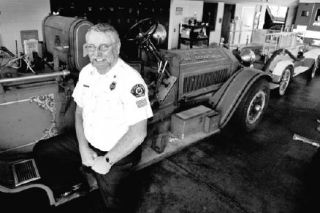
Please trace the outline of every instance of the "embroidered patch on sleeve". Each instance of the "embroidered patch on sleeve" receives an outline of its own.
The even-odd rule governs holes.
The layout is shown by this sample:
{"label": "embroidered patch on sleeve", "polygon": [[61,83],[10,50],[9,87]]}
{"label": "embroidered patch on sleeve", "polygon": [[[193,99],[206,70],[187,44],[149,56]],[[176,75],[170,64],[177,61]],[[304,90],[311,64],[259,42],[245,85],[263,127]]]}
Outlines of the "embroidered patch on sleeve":
{"label": "embroidered patch on sleeve", "polygon": [[141,84],[136,84],[136,86],[135,84],[131,90],[131,93],[136,97],[143,97],[145,94],[145,89],[143,85]]}
{"label": "embroidered patch on sleeve", "polygon": [[147,101],[145,97],[144,99],[143,99],[136,101],[136,104],[138,108],[141,108],[147,105]]}

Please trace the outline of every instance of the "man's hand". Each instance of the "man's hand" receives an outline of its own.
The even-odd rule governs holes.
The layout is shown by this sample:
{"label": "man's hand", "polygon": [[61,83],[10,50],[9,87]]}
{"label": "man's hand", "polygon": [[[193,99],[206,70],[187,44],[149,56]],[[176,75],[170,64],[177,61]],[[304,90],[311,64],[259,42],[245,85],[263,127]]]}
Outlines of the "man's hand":
{"label": "man's hand", "polygon": [[91,167],[94,171],[100,174],[107,174],[111,168],[112,165],[106,161],[106,157],[104,156],[98,156],[97,158],[96,156],[94,163]]}
{"label": "man's hand", "polygon": [[79,148],[82,161],[82,164],[86,166],[90,167],[94,164],[96,157],[97,159],[97,154],[93,150],[86,146],[80,146]]}

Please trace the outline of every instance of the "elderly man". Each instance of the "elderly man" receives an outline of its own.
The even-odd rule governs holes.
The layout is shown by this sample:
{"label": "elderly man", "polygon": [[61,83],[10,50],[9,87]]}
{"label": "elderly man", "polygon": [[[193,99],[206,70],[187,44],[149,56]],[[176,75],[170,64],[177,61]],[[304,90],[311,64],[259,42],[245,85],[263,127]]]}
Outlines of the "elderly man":
{"label": "elderly man", "polygon": [[[69,137],[60,136],[39,142],[34,149],[34,153],[41,175],[45,176],[55,168],[56,173],[64,177],[71,173],[76,174],[77,168],[83,165],[90,168],[94,171],[103,199],[108,208],[117,205],[117,188],[123,177],[126,177],[134,165],[140,160],[141,150],[140,146],[147,134],[147,119],[153,116],[149,101],[147,87],[139,73],[123,61],[119,56],[121,43],[117,31],[111,26],[107,24],[97,24],[89,29],[86,35],[86,43],[83,50],[90,57],[90,63],[81,70],[78,82],[72,95],[77,105],[75,116],[75,123],[76,137],[68,136]],[[48,164],[53,167],[49,169]]]}

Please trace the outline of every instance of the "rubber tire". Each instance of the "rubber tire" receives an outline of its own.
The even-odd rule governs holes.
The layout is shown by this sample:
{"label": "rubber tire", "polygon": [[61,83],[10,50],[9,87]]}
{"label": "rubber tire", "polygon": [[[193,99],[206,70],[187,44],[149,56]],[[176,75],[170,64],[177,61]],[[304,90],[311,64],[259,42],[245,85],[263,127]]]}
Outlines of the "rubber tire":
{"label": "rubber tire", "polygon": [[284,75],[284,71],[288,69],[290,70],[290,78],[287,86],[282,95],[280,92],[280,84],[279,87],[278,92],[278,96],[284,96],[289,86],[291,81],[292,81],[292,76],[293,70],[291,69],[294,69],[290,66],[287,66],[284,70],[282,74],[280,82],[281,82],[282,79]]}
{"label": "rubber tire", "polygon": [[320,57],[319,55],[315,62],[311,69],[310,68],[309,80],[312,80],[315,76],[316,75],[318,70],[319,70],[320,61]]}
{"label": "rubber tire", "polygon": [[[237,125],[237,128],[240,128],[242,131],[249,132],[253,131],[258,125],[260,122],[265,112],[269,102],[270,92],[269,86],[269,82],[265,79],[261,79],[256,82],[253,85],[242,100],[241,101],[234,114],[234,118],[233,123]],[[249,110],[249,106],[254,97],[261,91],[265,92],[265,101],[264,106],[261,113],[254,123],[248,123],[247,120],[247,111]]]}

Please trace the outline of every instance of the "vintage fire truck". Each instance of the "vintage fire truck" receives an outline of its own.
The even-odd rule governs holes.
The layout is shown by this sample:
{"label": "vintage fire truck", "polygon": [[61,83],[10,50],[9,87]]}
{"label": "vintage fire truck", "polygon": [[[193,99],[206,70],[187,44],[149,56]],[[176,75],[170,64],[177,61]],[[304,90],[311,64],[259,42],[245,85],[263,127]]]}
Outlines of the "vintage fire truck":
{"label": "vintage fire truck", "polygon": [[298,32],[283,32],[279,31],[271,32],[268,30],[254,30],[252,33],[252,43],[244,45],[233,50],[233,52],[242,65],[259,69],[269,74],[272,79],[269,85],[271,89],[277,90],[278,95],[283,96],[286,92],[293,77],[294,77],[305,72],[309,72],[309,80],[313,79],[315,76],[320,64],[320,48],[310,46],[304,43],[304,38],[302,38]]}
{"label": "vintage fire truck", "polygon": [[[146,18],[129,29],[128,39],[137,41],[142,50],[151,55],[157,66],[143,66],[144,63],[127,61],[141,73],[149,87],[149,95],[154,115],[148,122],[148,135],[143,145],[142,157],[136,169],[140,169],[159,161],[200,140],[220,132],[226,125],[232,122],[237,123],[237,129],[241,128],[245,131],[250,131],[255,129],[267,108],[269,99],[269,84],[271,77],[267,74],[257,69],[241,66],[236,57],[227,49],[220,47],[200,48],[184,50],[158,50],[154,44],[153,39],[161,40],[165,34],[160,23]],[[45,52],[50,56],[47,62],[53,68],[42,72],[21,72],[16,69],[5,69],[1,66],[0,91],[0,165],[0,193],[18,193],[29,188],[39,188],[44,190],[48,196],[50,205],[57,206],[84,194],[81,183],[65,193],[57,195],[51,188],[43,183],[41,174],[32,155],[32,149],[37,142],[57,135],[73,127],[75,104],[71,97],[72,92],[77,80],[78,74],[82,67],[88,63],[88,58],[83,57],[83,45],[85,41],[85,33],[92,23],[83,19],[58,16],[47,16],[43,23]],[[97,187],[92,180],[88,192]],[[144,29],[142,25],[149,26]],[[138,34],[134,33],[138,28]]]}

